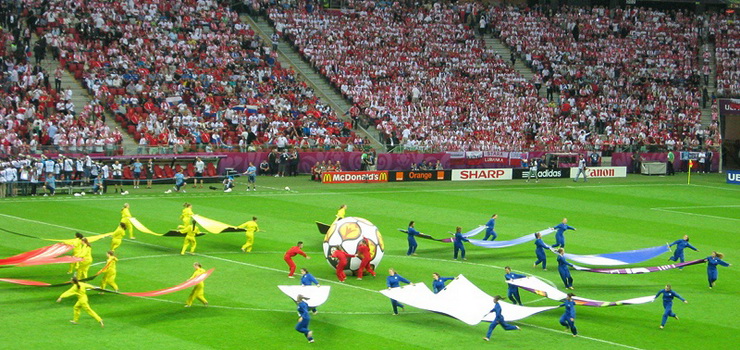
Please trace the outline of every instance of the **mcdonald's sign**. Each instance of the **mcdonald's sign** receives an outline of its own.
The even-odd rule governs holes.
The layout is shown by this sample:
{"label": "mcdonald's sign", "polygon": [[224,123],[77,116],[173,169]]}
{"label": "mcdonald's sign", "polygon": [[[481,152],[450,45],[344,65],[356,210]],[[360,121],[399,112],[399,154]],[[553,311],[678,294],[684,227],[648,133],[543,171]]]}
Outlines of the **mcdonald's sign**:
{"label": "mcdonald's sign", "polygon": [[388,171],[343,171],[341,172],[326,172],[322,174],[322,183],[371,183],[388,182]]}

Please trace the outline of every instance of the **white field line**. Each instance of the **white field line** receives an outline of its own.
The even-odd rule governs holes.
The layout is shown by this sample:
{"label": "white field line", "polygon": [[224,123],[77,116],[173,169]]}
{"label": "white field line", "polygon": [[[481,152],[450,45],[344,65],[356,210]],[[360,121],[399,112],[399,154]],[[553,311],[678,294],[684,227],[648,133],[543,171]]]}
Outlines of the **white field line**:
{"label": "white field line", "polygon": [[674,210],[661,208],[651,208],[651,210],[659,211],[664,212],[675,214],[687,215],[694,216],[711,218],[727,220],[740,221],[740,218],[734,218],[718,216],[703,214],[692,213],[678,210]]}
{"label": "white field line", "polygon": [[731,208],[740,207],[740,204],[736,205],[718,205],[698,206],[689,206],[669,207],[660,207],[650,208],[653,209],[669,209],[667,210],[674,209],[683,209],[704,208]]}

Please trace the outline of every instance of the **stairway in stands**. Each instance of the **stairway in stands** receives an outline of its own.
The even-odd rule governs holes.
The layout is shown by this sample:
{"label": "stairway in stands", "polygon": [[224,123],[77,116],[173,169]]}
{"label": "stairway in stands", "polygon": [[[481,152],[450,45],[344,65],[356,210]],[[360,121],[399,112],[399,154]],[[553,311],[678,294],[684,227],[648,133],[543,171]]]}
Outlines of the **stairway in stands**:
{"label": "stairway in stands", "polygon": [[[348,120],[349,116],[346,114],[352,105],[339,93],[330,85],[328,80],[320,74],[307,62],[302,57],[292,46],[283,40],[281,40],[278,46],[279,60],[281,64],[290,66],[311,85],[318,96],[332,107],[339,118]],[[242,21],[250,24],[266,43],[270,43],[275,30],[264,18],[241,15]],[[359,129],[359,135],[366,134],[372,142],[375,149],[379,152],[384,152],[385,148],[378,140],[378,132],[371,128],[369,129]]]}
{"label": "stairway in stands", "polygon": [[[699,51],[698,56],[699,67],[701,67],[703,60],[703,56],[704,52],[708,51],[711,55],[710,60],[710,64],[711,72],[709,78],[709,84],[707,84],[707,88],[710,98],[713,92],[716,92],[716,73],[717,75],[716,64],[715,45],[712,43],[708,43],[701,46]],[[711,99],[707,104],[707,108],[702,108],[702,112],[701,121],[702,126],[707,127],[711,124]],[[701,78],[702,82],[702,88],[704,83],[704,79],[703,74]]]}
{"label": "stairway in stands", "polygon": [[[63,69],[61,81],[62,93],[69,88],[72,90],[72,101],[75,107],[75,110],[78,114],[93,98],[82,85],[80,81],[75,78],[67,69]],[[49,76],[50,83],[54,88],[54,74],[57,68],[60,64],[58,60],[53,59],[51,53],[47,52],[45,59],[41,61],[41,67],[44,68]],[[136,150],[137,142],[126,132],[122,130],[122,145],[129,154],[134,154]],[[121,126],[116,123],[114,118],[110,113],[106,112],[105,124],[112,130]],[[38,39],[38,36],[34,34],[32,38],[31,48]],[[34,57],[29,59],[35,63]]]}
{"label": "stairway in stands", "polygon": [[[486,48],[493,50],[502,59],[510,65],[511,51],[500,39],[487,35],[483,38]],[[535,74],[530,68],[526,66],[525,61],[519,57],[517,57],[513,68],[528,81],[532,80]],[[540,89],[540,96],[545,95],[544,87]]]}

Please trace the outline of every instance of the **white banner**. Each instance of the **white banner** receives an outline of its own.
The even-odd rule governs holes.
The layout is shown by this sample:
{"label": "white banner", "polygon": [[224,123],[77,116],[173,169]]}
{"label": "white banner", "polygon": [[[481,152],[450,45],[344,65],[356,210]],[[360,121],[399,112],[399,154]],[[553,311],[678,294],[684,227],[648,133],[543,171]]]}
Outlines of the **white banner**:
{"label": "white banner", "polygon": [[[606,178],[627,177],[627,168],[623,166],[618,167],[587,167],[586,173],[589,178]],[[578,168],[574,166],[571,170],[571,178],[575,178],[578,172]]]}
{"label": "white banner", "polygon": [[452,181],[464,181],[487,180],[511,180],[513,171],[511,168],[495,168],[493,169],[466,169],[452,170]]}
{"label": "white banner", "polygon": [[[494,305],[493,298],[466,279],[463,275],[459,275],[456,279],[449,283],[447,287],[435,295],[424,283],[417,283],[397,288],[383,290],[379,292],[388,297],[417,308],[448,315],[470,325],[475,325],[483,321],[492,321],[494,316],[489,313]],[[506,321],[516,321],[540,312],[558,308],[557,306],[547,307],[533,307],[513,306],[503,301],[499,301],[502,307],[502,313]]]}
{"label": "white banner", "polygon": [[[534,276],[528,276],[530,277],[507,280],[508,283],[549,299],[557,301],[561,301],[567,298],[567,294],[550,285]],[[576,296],[572,298],[576,301],[577,306],[604,307],[641,304],[653,302],[655,298],[654,296],[646,296],[612,302],[595,300]]]}

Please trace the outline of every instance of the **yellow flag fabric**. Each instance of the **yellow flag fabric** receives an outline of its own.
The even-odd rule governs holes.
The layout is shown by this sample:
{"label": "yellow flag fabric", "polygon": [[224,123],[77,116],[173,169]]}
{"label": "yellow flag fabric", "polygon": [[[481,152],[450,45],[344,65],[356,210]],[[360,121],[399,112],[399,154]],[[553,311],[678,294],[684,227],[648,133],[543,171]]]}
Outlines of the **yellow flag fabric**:
{"label": "yellow flag fabric", "polygon": [[201,226],[210,233],[217,234],[227,231],[244,231],[241,229],[239,229],[234,226],[230,225],[214,220],[195,214],[192,218]]}
{"label": "yellow flag fabric", "polygon": [[134,217],[132,217],[129,219],[132,225],[140,232],[154,235],[158,236],[162,236],[163,234],[153,232],[141,223]]}
{"label": "yellow flag fabric", "polygon": [[[109,233],[92,236],[86,236],[87,239],[89,243],[92,243],[103,238],[110,237],[113,233],[111,232]],[[46,239],[44,240],[50,241],[61,242],[65,244],[72,245],[76,244],[75,243],[76,238],[72,238],[74,239],[57,240],[59,239]]]}

